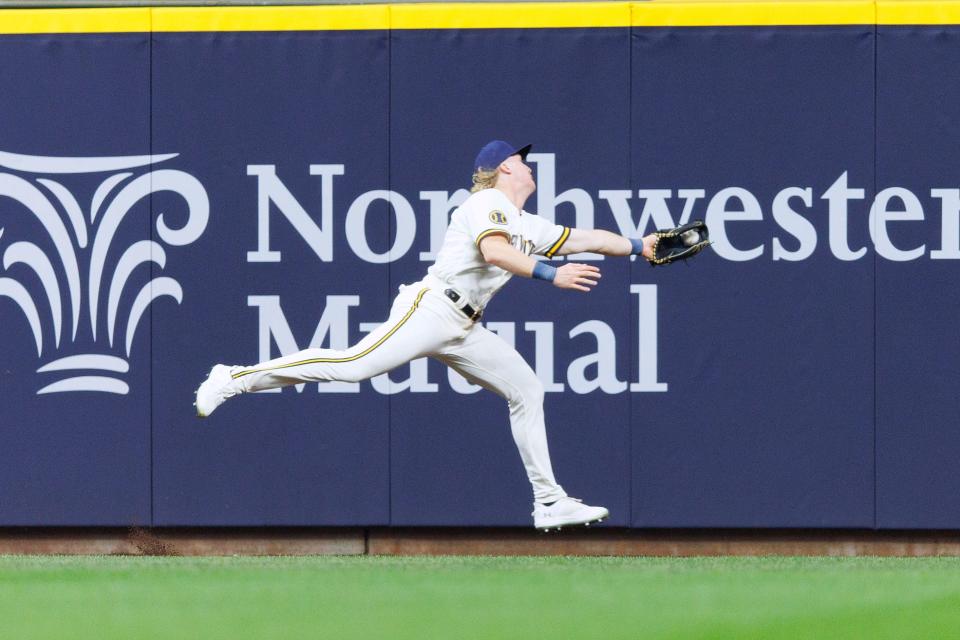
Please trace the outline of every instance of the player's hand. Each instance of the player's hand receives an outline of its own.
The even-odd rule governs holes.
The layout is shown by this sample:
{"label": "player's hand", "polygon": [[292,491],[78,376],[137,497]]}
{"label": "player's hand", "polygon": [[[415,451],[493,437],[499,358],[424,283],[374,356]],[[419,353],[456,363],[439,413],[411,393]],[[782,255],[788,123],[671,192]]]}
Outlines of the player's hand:
{"label": "player's hand", "polygon": [[643,246],[642,257],[650,260],[654,258],[654,253],[653,248],[656,242],[657,236],[652,233],[642,238]]}
{"label": "player's hand", "polygon": [[586,292],[590,291],[592,287],[596,285],[601,276],[599,268],[595,266],[581,263],[569,263],[558,268],[552,284],[562,289],[573,289]]}

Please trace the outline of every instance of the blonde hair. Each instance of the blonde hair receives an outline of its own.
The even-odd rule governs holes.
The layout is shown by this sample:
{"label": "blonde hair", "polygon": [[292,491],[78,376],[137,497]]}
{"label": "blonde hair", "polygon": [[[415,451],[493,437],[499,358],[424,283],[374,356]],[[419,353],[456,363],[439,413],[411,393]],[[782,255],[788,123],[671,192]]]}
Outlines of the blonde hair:
{"label": "blonde hair", "polygon": [[472,184],[471,193],[475,193],[482,190],[495,187],[499,173],[498,167],[490,170],[480,169],[476,170],[472,177]]}

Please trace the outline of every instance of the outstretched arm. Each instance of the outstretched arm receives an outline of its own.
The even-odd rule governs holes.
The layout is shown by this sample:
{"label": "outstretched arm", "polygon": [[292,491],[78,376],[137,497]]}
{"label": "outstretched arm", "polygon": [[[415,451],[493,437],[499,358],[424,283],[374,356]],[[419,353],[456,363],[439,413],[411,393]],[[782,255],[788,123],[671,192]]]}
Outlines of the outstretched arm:
{"label": "outstretched arm", "polygon": [[571,289],[588,292],[601,276],[597,266],[577,263],[569,263],[557,268],[541,263],[513,247],[504,236],[497,234],[484,237],[478,246],[486,262],[497,266],[514,274],[530,278],[532,277],[551,281],[556,286],[563,289]]}
{"label": "outstretched arm", "polygon": [[[604,230],[571,228],[569,237],[556,254],[561,255],[583,252],[589,252],[613,256],[625,256],[638,253],[634,247],[634,242],[627,238]],[[653,257],[654,234],[649,234],[641,239],[642,245],[642,256],[649,259]]]}

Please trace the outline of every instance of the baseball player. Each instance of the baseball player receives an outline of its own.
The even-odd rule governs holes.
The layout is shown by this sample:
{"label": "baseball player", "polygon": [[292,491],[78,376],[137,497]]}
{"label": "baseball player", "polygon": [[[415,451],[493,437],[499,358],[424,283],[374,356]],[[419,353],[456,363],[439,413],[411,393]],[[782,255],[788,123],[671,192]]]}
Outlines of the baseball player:
{"label": "baseball player", "polygon": [[596,522],[608,516],[607,508],[587,505],[568,495],[555,479],[549,456],[543,410],[544,388],[534,372],[514,348],[478,322],[490,299],[515,275],[537,279],[562,289],[589,292],[602,275],[596,266],[576,263],[556,267],[532,257],[588,252],[617,256],[641,255],[652,260],[657,239],[656,234],[633,240],[607,231],[570,228],[552,223],[522,209],[535,187],[531,168],[524,162],[532,146],[517,147],[497,139],[484,146],[474,160],[473,193],[453,214],[437,259],[420,282],[401,286],[387,321],[355,345],[342,351],[312,348],[251,366],[216,365],[196,392],[197,415],[206,417],[231,396],[307,382],[365,380],[425,355],[436,358],[471,381],[500,395],[508,404],[512,434],[534,492],[534,527],[544,530]]}

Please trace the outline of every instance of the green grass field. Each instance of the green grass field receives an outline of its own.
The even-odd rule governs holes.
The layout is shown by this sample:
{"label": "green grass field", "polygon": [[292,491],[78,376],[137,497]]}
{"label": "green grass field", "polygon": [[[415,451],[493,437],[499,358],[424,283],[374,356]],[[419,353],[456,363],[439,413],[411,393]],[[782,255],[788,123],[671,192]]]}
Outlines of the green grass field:
{"label": "green grass field", "polygon": [[960,638],[960,558],[900,559],[854,558],[589,558],[377,557],[185,558],[0,556],[0,639],[278,638],[479,638],[739,638]]}

